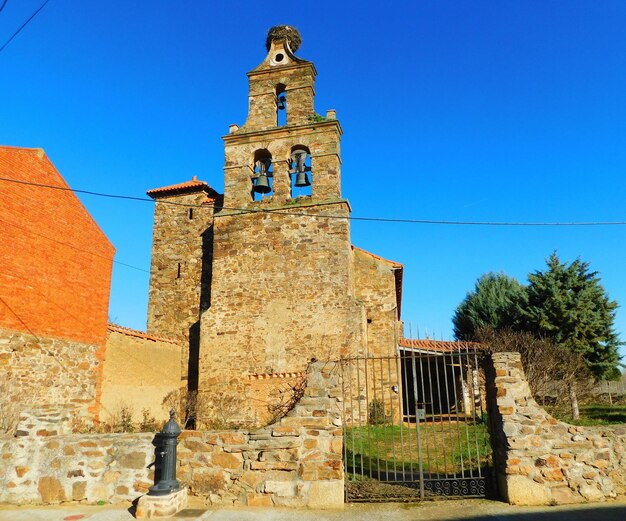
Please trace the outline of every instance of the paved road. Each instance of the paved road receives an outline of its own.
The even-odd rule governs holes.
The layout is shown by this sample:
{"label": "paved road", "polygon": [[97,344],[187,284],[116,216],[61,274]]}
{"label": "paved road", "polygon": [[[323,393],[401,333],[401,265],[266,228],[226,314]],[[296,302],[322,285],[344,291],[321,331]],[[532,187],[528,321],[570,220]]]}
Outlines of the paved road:
{"label": "paved road", "polygon": [[[626,501],[564,507],[515,507],[498,502],[483,500],[461,500],[459,501],[429,502],[418,504],[348,504],[344,509],[335,511],[276,509],[214,509],[206,510],[191,508],[182,512],[174,519],[182,521],[291,521],[297,519],[297,521],[402,521],[425,520],[450,521],[454,520],[487,521],[626,521]],[[134,519],[127,509],[118,507],[103,507],[80,505],[53,507],[16,507],[0,506],[0,521],[130,521]]]}

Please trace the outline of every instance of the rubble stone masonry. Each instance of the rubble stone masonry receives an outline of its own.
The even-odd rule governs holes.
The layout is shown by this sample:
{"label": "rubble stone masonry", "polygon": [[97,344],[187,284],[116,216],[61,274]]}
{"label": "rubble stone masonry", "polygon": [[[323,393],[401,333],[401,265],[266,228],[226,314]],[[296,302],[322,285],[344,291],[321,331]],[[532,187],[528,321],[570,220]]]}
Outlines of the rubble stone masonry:
{"label": "rubble stone masonry", "polygon": [[154,194],[155,203],[151,270],[150,277],[147,331],[151,334],[180,339],[182,348],[181,359],[182,387],[187,387],[188,372],[191,365],[193,385],[197,385],[197,349],[200,312],[208,307],[209,303],[212,242],[213,201],[209,199],[203,188],[194,192]]}
{"label": "rubble stone masonry", "polygon": [[303,371],[311,359],[333,360],[352,352],[361,343],[365,319],[363,305],[356,300],[353,292],[352,261],[348,221],[341,219],[319,219],[313,216],[320,214],[349,215],[345,201],[331,204],[295,206],[286,211],[313,214],[305,216],[285,216],[278,212],[244,214],[216,217],[215,226],[212,305],[202,316],[200,355],[200,392],[217,410],[221,406],[215,395],[226,390],[241,401],[239,409],[249,421],[262,423],[264,419],[263,404],[259,404],[253,396],[245,396],[241,376]]}
{"label": "rubble stone masonry", "polygon": [[0,329],[0,370],[2,377],[0,384],[2,405],[5,409],[4,414],[8,413],[6,409],[10,407],[17,413],[29,408],[46,404],[64,404],[72,406],[78,415],[93,417],[98,411],[101,389],[99,384],[104,354],[104,346],[93,344],[86,344],[69,340],[44,337],[37,337],[27,333]]}
{"label": "rubble stone masonry", "polygon": [[585,427],[568,425],[553,418],[534,401],[524,374],[519,353],[493,353],[493,365],[488,372],[491,429],[499,492],[512,504],[525,505],[564,504],[584,502],[596,502],[626,494],[626,425],[607,427]]}
{"label": "rubble stone masonry", "polygon": [[[177,478],[194,494],[203,498],[210,504],[261,506],[322,507],[341,507],[343,503],[343,486],[341,392],[336,365],[317,362],[309,367],[304,396],[289,413],[275,424],[256,431],[184,431],[179,437]],[[149,465],[154,459],[153,434],[93,434],[57,435],[44,435],[39,423],[36,430],[25,431],[17,438],[0,438],[0,502],[16,504],[51,504],[69,501],[114,502],[133,500],[145,493],[153,483],[153,471]],[[58,414],[51,414],[50,419],[59,420]]]}

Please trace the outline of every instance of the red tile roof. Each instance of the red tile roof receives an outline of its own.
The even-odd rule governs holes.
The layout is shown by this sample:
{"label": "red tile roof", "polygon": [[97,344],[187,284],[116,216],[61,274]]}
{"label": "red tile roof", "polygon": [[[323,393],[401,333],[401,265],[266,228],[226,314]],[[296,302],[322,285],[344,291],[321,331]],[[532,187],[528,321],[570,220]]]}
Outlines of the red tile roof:
{"label": "red tile roof", "polygon": [[462,351],[479,350],[485,350],[485,345],[475,342],[451,341],[445,341],[429,339],[416,339],[400,338],[398,341],[398,346],[403,347],[412,348],[416,350],[443,353],[450,353]]}
{"label": "red tile roof", "polygon": [[212,196],[217,194],[206,182],[198,180],[194,175],[191,180],[185,182],[163,187],[152,189],[145,192],[151,197],[157,197],[161,195],[170,195],[177,192],[179,193],[190,192],[204,191]]}
{"label": "red tile roof", "polygon": [[148,334],[145,332],[128,328],[115,324],[109,323],[107,327],[108,331],[120,333],[125,335],[149,340],[154,341],[170,343],[176,345],[180,345],[180,342],[178,340],[171,338],[157,336]]}
{"label": "red tile roof", "polygon": [[396,291],[397,311],[397,316],[399,320],[401,317],[402,295],[403,273],[404,265],[384,258],[352,245],[352,250],[362,253],[370,257],[379,262],[386,264],[391,267],[394,271]]}
{"label": "red tile roof", "polygon": [[389,265],[396,268],[403,269],[404,265],[381,257],[365,250],[358,247],[352,245],[352,251],[358,251],[367,255],[373,258],[378,261],[380,261]]}

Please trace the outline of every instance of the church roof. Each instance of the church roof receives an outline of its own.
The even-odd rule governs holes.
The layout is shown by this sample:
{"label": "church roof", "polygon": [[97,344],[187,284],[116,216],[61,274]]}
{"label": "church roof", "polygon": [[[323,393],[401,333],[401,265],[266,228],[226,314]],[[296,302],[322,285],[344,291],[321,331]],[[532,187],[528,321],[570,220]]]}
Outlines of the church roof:
{"label": "church roof", "polygon": [[191,193],[195,192],[204,191],[211,195],[218,194],[204,181],[199,180],[193,175],[192,180],[176,184],[149,190],[145,193],[151,197],[158,197],[162,195],[171,195],[175,193],[183,193],[187,192]]}
{"label": "church roof", "polygon": [[486,348],[483,344],[476,342],[454,341],[446,341],[430,339],[420,339],[400,338],[398,341],[398,347],[410,348],[412,350],[424,352],[447,353],[453,353],[461,351],[483,350]]}
{"label": "church roof", "polygon": [[108,331],[112,332],[116,332],[122,334],[133,337],[145,339],[153,341],[164,342],[173,344],[180,345],[179,341],[175,339],[153,335],[151,335],[145,332],[124,327],[113,323],[109,323],[107,327]]}

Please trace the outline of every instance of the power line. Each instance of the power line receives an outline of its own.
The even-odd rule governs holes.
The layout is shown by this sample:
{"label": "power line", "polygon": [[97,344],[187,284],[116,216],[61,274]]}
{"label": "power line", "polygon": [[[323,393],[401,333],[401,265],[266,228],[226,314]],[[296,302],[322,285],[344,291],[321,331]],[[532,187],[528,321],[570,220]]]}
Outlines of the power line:
{"label": "power line", "polygon": [[[26,20],[0,48],[1,53],[11,41],[26,27],[31,20],[35,18],[35,17],[45,6],[50,0],[45,0],[41,6]],[[6,4],[6,0],[0,9],[0,12]]]}
{"label": "power line", "polygon": [[4,0],[2,4],[1,6],[0,4],[0,12],[2,12],[2,11],[6,5],[8,1],[9,0]]}
{"label": "power line", "polygon": [[[449,220],[415,219],[370,217],[349,216],[288,211],[284,208],[245,208],[220,206],[217,208],[225,210],[238,211],[242,214],[255,213],[271,213],[280,215],[299,216],[332,219],[343,219],[353,221],[418,224],[431,225],[474,226],[519,227],[562,227],[585,226],[626,226],[626,221],[588,221],[556,222],[527,222],[505,221],[455,221]],[[106,193],[83,190],[31,182],[0,177],[0,181],[5,181],[32,186],[47,188],[108,198],[121,199],[148,202],[155,202],[150,198]],[[159,203],[192,208],[207,208],[207,205],[185,203],[163,200]]]}

